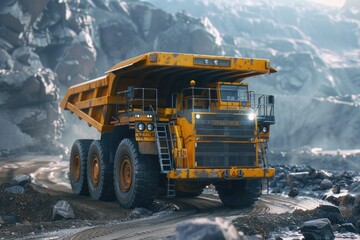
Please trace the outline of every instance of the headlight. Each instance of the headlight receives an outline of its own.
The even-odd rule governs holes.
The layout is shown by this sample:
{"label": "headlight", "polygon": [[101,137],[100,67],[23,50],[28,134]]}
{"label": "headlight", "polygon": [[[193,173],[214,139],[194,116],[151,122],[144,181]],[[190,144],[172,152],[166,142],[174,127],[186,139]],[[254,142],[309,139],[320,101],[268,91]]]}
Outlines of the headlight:
{"label": "headlight", "polygon": [[148,131],[153,131],[154,129],[154,124],[152,123],[148,123],[147,126],[146,126]]}
{"label": "headlight", "polygon": [[139,123],[137,126],[138,130],[140,131],[144,131],[145,129],[145,124],[143,123]]}
{"label": "headlight", "polygon": [[252,121],[255,119],[255,114],[249,114],[248,117],[249,120]]}
{"label": "headlight", "polygon": [[262,126],[262,131],[263,133],[267,133],[269,130],[270,129],[266,126],[264,126],[263,128]]}
{"label": "headlight", "polygon": [[196,114],[195,117],[196,119],[200,119],[200,114]]}

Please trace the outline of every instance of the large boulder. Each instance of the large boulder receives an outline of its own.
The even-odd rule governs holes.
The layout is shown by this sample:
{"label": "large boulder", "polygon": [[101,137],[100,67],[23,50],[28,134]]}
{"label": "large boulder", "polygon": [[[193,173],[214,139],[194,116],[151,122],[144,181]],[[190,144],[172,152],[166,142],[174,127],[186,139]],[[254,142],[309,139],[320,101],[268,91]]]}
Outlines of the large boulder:
{"label": "large boulder", "polygon": [[318,208],[318,210],[322,212],[322,216],[328,219],[333,224],[340,224],[344,223],[344,220],[338,207],[333,205],[321,204]]}
{"label": "large boulder", "polygon": [[60,82],[67,86],[73,85],[79,83],[84,82],[93,70],[94,68],[96,57],[96,50],[89,32],[84,30],[83,30],[74,38],[71,44],[61,47],[62,49],[61,54],[58,59],[54,69],[58,76]]}
{"label": "large boulder", "polygon": [[178,240],[194,239],[203,240],[235,240],[240,239],[238,232],[235,228],[230,222],[226,221],[223,218],[217,217],[215,218],[201,218],[190,220],[180,224],[176,228],[176,234],[175,239]]}
{"label": "large boulder", "polygon": [[325,218],[321,218],[323,219],[319,219],[308,221],[304,223],[303,224],[300,229],[301,233],[304,235],[305,239],[320,240],[331,240],[335,239],[331,225],[329,219]]}

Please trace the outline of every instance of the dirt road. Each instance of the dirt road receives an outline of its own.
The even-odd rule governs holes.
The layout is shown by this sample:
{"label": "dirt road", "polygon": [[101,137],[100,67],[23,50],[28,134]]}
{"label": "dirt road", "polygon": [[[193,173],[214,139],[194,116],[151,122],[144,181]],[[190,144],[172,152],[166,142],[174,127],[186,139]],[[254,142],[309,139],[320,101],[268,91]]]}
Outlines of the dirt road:
{"label": "dirt road", "polygon": [[83,213],[78,217],[84,221],[91,220],[96,220],[89,226],[72,229],[67,227],[63,230],[54,232],[43,233],[40,235],[30,236],[23,239],[45,239],[47,238],[56,239],[154,239],[165,238],[174,235],[175,231],[176,225],[185,220],[202,217],[220,216],[230,220],[243,215],[266,213],[278,213],[291,212],[296,209],[309,210],[317,207],[320,203],[318,200],[301,198],[292,199],[279,195],[263,195],[253,207],[236,210],[232,210],[222,206],[221,202],[217,198],[216,192],[212,191],[206,191],[201,197],[193,199],[159,199],[160,202],[176,205],[177,211],[161,211],[149,217],[129,221],[125,221],[130,211],[125,209],[120,208],[116,202],[101,202],[92,200],[88,197],[82,197],[76,196],[71,193],[70,185],[68,179],[68,162],[59,157],[55,156],[26,155],[0,159],[0,183],[8,182],[13,176],[20,174],[30,174],[33,180],[33,187],[40,192],[45,192],[65,200],[69,200],[76,209],[83,209]]}

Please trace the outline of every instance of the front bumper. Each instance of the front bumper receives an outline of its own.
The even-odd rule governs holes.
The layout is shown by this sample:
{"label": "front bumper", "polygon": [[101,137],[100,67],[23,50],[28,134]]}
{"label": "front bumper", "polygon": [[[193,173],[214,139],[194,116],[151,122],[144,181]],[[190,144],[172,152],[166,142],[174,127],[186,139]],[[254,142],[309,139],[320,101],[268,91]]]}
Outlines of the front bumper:
{"label": "front bumper", "polygon": [[234,167],[230,169],[178,169],[170,171],[166,176],[170,179],[214,179],[235,180],[241,179],[260,178],[270,178],[274,177],[275,173],[275,168],[236,168]]}

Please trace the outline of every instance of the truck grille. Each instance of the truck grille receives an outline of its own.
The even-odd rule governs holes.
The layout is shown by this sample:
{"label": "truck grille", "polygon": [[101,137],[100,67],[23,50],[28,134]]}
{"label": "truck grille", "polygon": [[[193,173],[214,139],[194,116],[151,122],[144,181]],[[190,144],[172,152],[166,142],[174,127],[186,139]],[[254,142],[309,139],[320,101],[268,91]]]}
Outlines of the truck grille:
{"label": "truck grille", "polygon": [[195,142],[195,159],[198,167],[203,167],[207,166],[212,167],[247,166],[255,166],[256,162],[256,148],[254,143],[241,143],[225,142],[228,141],[250,141],[254,139],[254,133],[255,125],[254,121],[249,121],[247,116],[237,116],[225,114],[201,114],[200,119],[196,119],[195,126],[196,133],[198,137],[196,141],[212,141],[210,142]]}
{"label": "truck grille", "polygon": [[249,141],[254,138],[255,121],[249,121],[247,116],[237,116],[225,114],[202,114],[199,119],[195,120],[195,129],[197,135],[203,135],[200,140],[214,140],[210,136],[215,134],[217,140]]}
{"label": "truck grille", "polygon": [[223,143],[200,143],[196,143],[197,146],[195,151],[197,166],[225,167],[234,166],[254,166],[256,159],[256,151],[255,144],[245,144]]}

